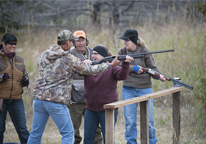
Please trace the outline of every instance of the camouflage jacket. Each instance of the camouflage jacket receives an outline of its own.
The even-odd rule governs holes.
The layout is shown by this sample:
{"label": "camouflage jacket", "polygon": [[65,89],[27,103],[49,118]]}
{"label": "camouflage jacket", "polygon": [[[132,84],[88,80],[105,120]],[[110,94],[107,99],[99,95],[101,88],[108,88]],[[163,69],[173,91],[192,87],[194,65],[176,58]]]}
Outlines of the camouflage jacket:
{"label": "camouflage jacket", "polygon": [[70,54],[70,51],[64,51],[60,46],[56,45],[51,45],[50,47],[41,54],[38,60],[38,75],[35,86],[34,87],[34,98],[49,101],[68,105],[71,101],[71,92],[73,80],[73,72],[74,72],[81,75],[95,75],[105,71],[112,67],[110,63],[103,63],[99,65],[96,65],[92,66],[89,64],[85,63],[78,58]]}

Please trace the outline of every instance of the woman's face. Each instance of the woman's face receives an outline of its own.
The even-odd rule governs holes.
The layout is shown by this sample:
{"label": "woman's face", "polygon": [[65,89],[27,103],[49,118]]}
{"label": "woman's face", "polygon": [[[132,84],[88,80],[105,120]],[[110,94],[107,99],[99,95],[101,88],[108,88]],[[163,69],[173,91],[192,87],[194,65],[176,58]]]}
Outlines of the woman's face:
{"label": "woman's face", "polygon": [[4,48],[4,50],[7,54],[11,54],[15,52],[15,50],[17,42],[14,42],[12,41],[6,44],[3,42],[2,43],[2,44]]}
{"label": "woman's face", "polygon": [[124,41],[124,42],[126,49],[133,50],[135,50],[137,46],[135,46],[137,45],[130,40],[131,39],[127,39],[125,40]]}
{"label": "woman's face", "polygon": [[104,58],[104,57],[95,51],[92,51],[92,57],[94,61],[99,61]]}

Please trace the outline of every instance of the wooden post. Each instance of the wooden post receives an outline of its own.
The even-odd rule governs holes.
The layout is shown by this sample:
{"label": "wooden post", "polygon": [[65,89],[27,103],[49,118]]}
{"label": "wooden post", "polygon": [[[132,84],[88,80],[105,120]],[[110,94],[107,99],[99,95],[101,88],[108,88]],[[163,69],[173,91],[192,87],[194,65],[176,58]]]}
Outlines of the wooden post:
{"label": "wooden post", "polygon": [[175,92],[177,93],[173,93],[173,144],[179,144],[180,130],[180,117],[181,119],[180,114],[180,92]]}
{"label": "wooden post", "polygon": [[105,113],[106,117],[105,120],[106,118],[105,123],[105,143],[108,144],[114,144],[114,110],[116,109],[105,109]]}
{"label": "wooden post", "polygon": [[149,133],[148,118],[148,101],[144,101],[140,103],[140,130],[141,144],[149,144]]}

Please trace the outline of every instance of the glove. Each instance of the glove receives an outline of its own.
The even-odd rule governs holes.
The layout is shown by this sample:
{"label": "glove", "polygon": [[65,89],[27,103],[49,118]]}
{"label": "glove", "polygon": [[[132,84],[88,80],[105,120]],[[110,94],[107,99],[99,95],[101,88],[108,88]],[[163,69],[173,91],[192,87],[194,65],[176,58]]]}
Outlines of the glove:
{"label": "glove", "polygon": [[24,87],[29,85],[29,78],[25,77],[23,77],[21,81],[21,86]]}
{"label": "glove", "polygon": [[2,80],[7,80],[9,77],[8,73],[4,73],[2,78],[4,79]]}
{"label": "glove", "polygon": [[140,67],[136,65],[134,66],[133,67],[134,70],[137,74],[138,72],[140,68]]}

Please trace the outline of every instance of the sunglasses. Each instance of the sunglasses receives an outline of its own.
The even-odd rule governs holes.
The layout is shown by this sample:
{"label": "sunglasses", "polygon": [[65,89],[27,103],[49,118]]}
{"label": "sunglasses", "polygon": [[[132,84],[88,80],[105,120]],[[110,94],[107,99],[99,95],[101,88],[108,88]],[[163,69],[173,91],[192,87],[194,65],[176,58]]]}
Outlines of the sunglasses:
{"label": "sunglasses", "polygon": [[18,43],[14,42],[10,42],[7,44],[12,45],[16,45]]}

